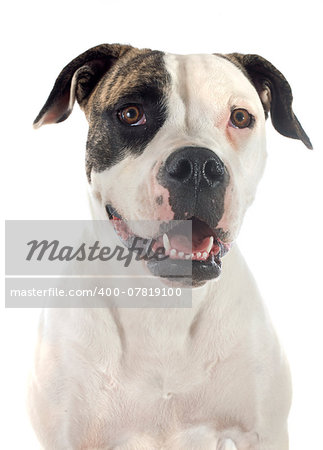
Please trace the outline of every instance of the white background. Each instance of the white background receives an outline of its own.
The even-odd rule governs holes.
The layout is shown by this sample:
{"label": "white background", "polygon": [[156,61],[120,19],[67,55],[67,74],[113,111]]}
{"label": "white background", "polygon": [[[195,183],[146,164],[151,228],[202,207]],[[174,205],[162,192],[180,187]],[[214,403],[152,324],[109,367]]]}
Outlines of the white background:
{"label": "white background", "polygon": [[[286,76],[292,87],[294,95],[294,110],[313,143],[314,151],[307,150],[301,142],[282,137],[267,123],[269,157],[265,175],[259,187],[256,201],[247,213],[239,240],[239,244],[258,283],[290,362],[293,378],[294,394],[290,422],[290,450],[306,450],[323,448],[321,436],[323,391],[322,346],[323,339],[322,302],[322,186],[323,163],[321,135],[323,131],[321,63],[321,30],[319,2],[264,2],[251,0],[229,1],[150,1],[144,0],[102,1],[11,1],[2,6],[1,19],[1,164],[2,202],[1,213],[5,219],[88,219],[85,193],[84,154],[87,124],[77,106],[67,122],[33,131],[32,122],[45,101],[60,70],[74,57],[94,45],[117,42],[180,53],[203,53],[228,52],[257,53],[267,58]],[[6,310],[2,309],[2,346],[1,383],[4,414],[1,428],[0,447],[9,450],[38,448],[24,412],[24,394],[26,374],[31,358],[38,311],[30,310]]]}

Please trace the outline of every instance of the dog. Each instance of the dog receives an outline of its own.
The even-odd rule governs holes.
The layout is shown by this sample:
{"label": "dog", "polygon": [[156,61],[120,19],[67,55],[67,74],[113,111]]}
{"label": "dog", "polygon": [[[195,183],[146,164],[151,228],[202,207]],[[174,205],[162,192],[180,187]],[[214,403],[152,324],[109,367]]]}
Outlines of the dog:
{"label": "dog", "polygon": [[[192,308],[47,309],[43,314],[29,398],[31,420],[44,449],[62,450],[73,449],[141,449],[288,450],[287,420],[291,401],[291,384],[288,366],[254,281],[235,243],[245,212],[253,200],[266,162],[265,122],[269,115],[275,129],[284,136],[300,140],[311,150],[312,145],[292,109],[292,93],[288,81],[272,64],[261,56],[249,54],[176,55],[118,44],[103,44],[86,51],[67,65],[59,75],[47,101],[34,122],[35,127],[64,121],[71,113],[76,100],[84,112],[89,124],[86,152],[86,170],[94,219],[110,220],[118,234],[117,224],[145,220],[160,222],[192,221],[192,246],[190,251],[177,228],[171,228],[154,239],[168,256],[175,271],[184,264],[191,264]],[[155,277],[166,278],[161,262],[144,262]],[[126,231],[142,239],[139,230]]]}

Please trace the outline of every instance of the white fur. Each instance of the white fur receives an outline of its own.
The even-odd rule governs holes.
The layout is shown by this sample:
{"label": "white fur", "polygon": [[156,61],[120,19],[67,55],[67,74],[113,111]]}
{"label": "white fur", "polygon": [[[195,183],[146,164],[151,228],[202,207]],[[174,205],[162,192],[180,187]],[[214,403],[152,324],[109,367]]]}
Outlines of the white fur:
{"label": "white fur", "polygon": [[[136,449],[284,450],[288,450],[287,419],[290,403],[290,383],[288,367],[253,279],[237,247],[233,246],[224,259],[221,277],[194,290],[192,309],[94,309],[48,310],[43,312],[30,397],[30,409],[34,425],[45,449]],[[173,81],[167,121],[143,153],[138,158],[128,158],[101,173],[92,173],[92,205],[95,218],[104,218],[104,206],[109,200],[126,219],[157,219],[158,214],[170,215],[169,210],[158,211],[153,198],[158,188],[152,180],[153,164],[157,168],[173,150],[183,145],[204,146],[214,151],[228,167],[231,177],[222,225],[235,238],[246,210],[252,201],[265,164],[264,114],[259,98],[254,88],[239,70],[229,62],[219,57],[203,55],[184,56],[166,55],[165,60]],[[256,124],[253,130],[226,129],[232,105],[246,108],[256,116]]]}

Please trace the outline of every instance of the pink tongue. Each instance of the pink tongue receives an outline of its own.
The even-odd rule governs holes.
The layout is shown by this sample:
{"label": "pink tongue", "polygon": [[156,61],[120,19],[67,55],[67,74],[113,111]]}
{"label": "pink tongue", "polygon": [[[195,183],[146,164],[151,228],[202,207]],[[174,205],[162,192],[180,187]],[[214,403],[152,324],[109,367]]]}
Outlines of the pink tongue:
{"label": "pink tongue", "polygon": [[186,236],[180,235],[174,235],[169,238],[171,248],[173,248],[179,251],[189,254],[193,252],[199,252],[203,253],[206,250],[209,243],[209,237],[204,238],[202,241],[194,241],[193,239],[193,244]]}

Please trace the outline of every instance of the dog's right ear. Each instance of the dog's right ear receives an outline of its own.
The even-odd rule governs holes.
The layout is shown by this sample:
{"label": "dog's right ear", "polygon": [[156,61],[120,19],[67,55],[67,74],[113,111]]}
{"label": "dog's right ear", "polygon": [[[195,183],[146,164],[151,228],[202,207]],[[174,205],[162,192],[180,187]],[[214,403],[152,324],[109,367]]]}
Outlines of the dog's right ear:
{"label": "dog's right ear", "polygon": [[311,149],[313,148],[309,138],[305,132],[293,111],[292,106],[293,99],[291,87],[282,73],[266,59],[256,54],[248,54],[232,53],[223,55],[243,71],[257,90],[259,96],[263,106],[266,119],[270,111],[272,123],[275,129],[281,134],[287,137],[301,140],[307,148]]}
{"label": "dog's right ear", "polygon": [[71,113],[76,99],[80,105],[85,102],[97,83],[108,70],[114,65],[117,60],[133,47],[129,46],[116,44],[103,44],[88,50],[73,60],[61,71],[47,100],[34,122],[34,128],[38,128],[45,124],[58,123],[64,121]]}

